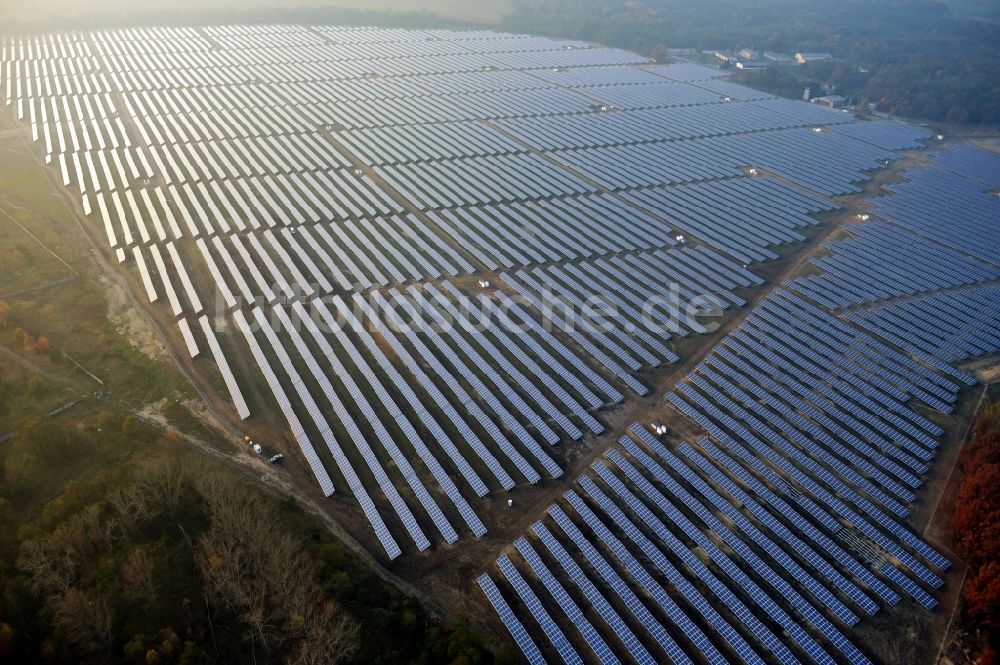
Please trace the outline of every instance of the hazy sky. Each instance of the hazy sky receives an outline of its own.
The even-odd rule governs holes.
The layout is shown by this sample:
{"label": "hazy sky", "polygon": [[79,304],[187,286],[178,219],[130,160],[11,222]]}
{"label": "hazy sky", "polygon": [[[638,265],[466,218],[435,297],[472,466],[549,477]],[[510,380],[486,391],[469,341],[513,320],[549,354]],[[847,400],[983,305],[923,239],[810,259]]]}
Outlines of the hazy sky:
{"label": "hazy sky", "polygon": [[333,2],[326,0],[72,0],[0,0],[0,23],[17,22],[22,24],[45,23],[55,20],[63,22],[89,19],[122,19],[130,17],[154,16],[158,13],[171,12],[309,7],[358,8],[377,10],[420,10],[435,11],[444,16],[464,20],[487,22],[498,15],[505,2],[486,0],[337,0]]}

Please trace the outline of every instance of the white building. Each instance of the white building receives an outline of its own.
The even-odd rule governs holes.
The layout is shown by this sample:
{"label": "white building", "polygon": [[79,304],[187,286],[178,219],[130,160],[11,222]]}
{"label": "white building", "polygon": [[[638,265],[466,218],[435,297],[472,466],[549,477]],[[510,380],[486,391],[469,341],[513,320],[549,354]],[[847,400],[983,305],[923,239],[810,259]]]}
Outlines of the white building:
{"label": "white building", "polygon": [[808,62],[812,62],[833,60],[833,55],[829,53],[805,53],[801,52],[796,54],[795,59],[800,64],[804,64]]}
{"label": "white building", "polygon": [[844,108],[846,105],[846,100],[843,96],[837,95],[830,95],[828,96],[818,97],[812,100],[811,102],[832,108]]}

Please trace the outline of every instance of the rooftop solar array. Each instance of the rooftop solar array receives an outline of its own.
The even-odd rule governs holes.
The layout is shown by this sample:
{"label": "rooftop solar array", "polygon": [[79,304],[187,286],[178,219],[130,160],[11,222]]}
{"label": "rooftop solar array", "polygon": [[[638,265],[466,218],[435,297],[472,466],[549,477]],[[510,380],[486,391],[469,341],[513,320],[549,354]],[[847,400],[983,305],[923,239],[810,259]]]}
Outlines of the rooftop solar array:
{"label": "rooftop solar array", "polygon": [[[655,64],[636,54],[574,41],[490,32],[248,24],[202,28],[142,28],[3,38],[0,42],[0,94],[59,181],[172,335],[243,419],[280,414],[324,496],[348,496],[369,524],[372,549],[391,561],[487,534],[486,498],[564,475],[569,446],[619,439],[503,555],[476,582],[529,662],[867,662],[853,628],[888,606],[911,602],[932,610],[950,562],[905,523],[946,432],[927,413],[951,413],[972,378],[955,363],[997,352],[999,157],[967,146],[944,146],[870,202],[869,219],[828,237],[799,273],[760,300],[770,263],[807,244],[830,214],[850,207],[874,173],[932,138],[927,130],[777,98],[725,80],[723,71],[690,63]],[[683,360],[683,342],[711,332],[715,315],[743,318],[673,386],[660,409],[705,434],[688,442],[660,439],[634,424],[620,440],[604,410],[655,390],[653,369]]]}

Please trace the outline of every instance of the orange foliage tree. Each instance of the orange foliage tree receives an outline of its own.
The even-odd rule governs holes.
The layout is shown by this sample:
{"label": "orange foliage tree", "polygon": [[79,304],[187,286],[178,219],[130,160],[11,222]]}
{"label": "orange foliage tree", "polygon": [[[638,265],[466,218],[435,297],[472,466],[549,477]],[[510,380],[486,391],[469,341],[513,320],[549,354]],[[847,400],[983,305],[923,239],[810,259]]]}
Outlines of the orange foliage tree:
{"label": "orange foliage tree", "polygon": [[[970,566],[967,582],[963,591],[967,616],[969,620],[995,638],[1000,629],[1000,401],[985,409],[973,426],[972,440],[963,448],[959,461],[960,479],[953,521],[953,531],[957,551]],[[1000,645],[992,644],[994,649]]]}
{"label": "orange foliage tree", "polygon": [[43,354],[48,354],[51,350],[51,344],[47,337],[43,336],[39,336],[35,344],[35,348],[36,352]]}
{"label": "orange foliage tree", "polygon": [[22,328],[17,328],[14,332],[15,338],[22,346],[24,352],[28,353],[34,351],[34,341],[31,334]]}

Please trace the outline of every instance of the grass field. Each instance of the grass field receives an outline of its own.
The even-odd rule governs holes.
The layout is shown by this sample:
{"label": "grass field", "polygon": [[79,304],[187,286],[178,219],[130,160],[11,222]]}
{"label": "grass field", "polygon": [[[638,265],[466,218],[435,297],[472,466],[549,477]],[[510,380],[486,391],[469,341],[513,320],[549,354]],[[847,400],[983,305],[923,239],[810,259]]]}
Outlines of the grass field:
{"label": "grass field", "polygon": [[19,422],[28,417],[45,415],[63,404],[78,396],[71,386],[60,381],[41,376],[29,366],[25,366],[11,361],[9,357],[4,357],[0,362],[0,437],[12,432]]}
{"label": "grass field", "polygon": [[46,243],[57,253],[69,254],[64,234],[59,233],[59,227],[68,221],[66,209],[59,195],[48,187],[48,183],[40,174],[34,160],[20,148],[20,139],[11,133],[0,133],[0,182],[5,183],[0,195],[0,297],[5,297],[51,282],[76,276],[74,272],[55,256],[44,249],[41,243]]}
{"label": "grass field", "polygon": [[[101,388],[97,381],[85,373],[80,366],[105,383],[104,389],[136,406],[165,398],[189,398],[193,393],[170,365],[153,358],[129,340],[142,337],[126,327],[137,324],[116,310],[108,280],[94,259],[93,251],[61,193],[55,189],[26,147],[22,137],[10,127],[10,119],[4,114],[5,127],[0,128],[0,181],[0,299],[8,306],[6,327],[0,329],[0,342],[9,354],[19,355],[42,371],[73,387],[80,394]],[[37,349],[37,338],[44,336],[55,353]],[[4,366],[15,364],[10,357],[0,362]],[[27,408],[24,415],[33,415],[36,409]]]}

